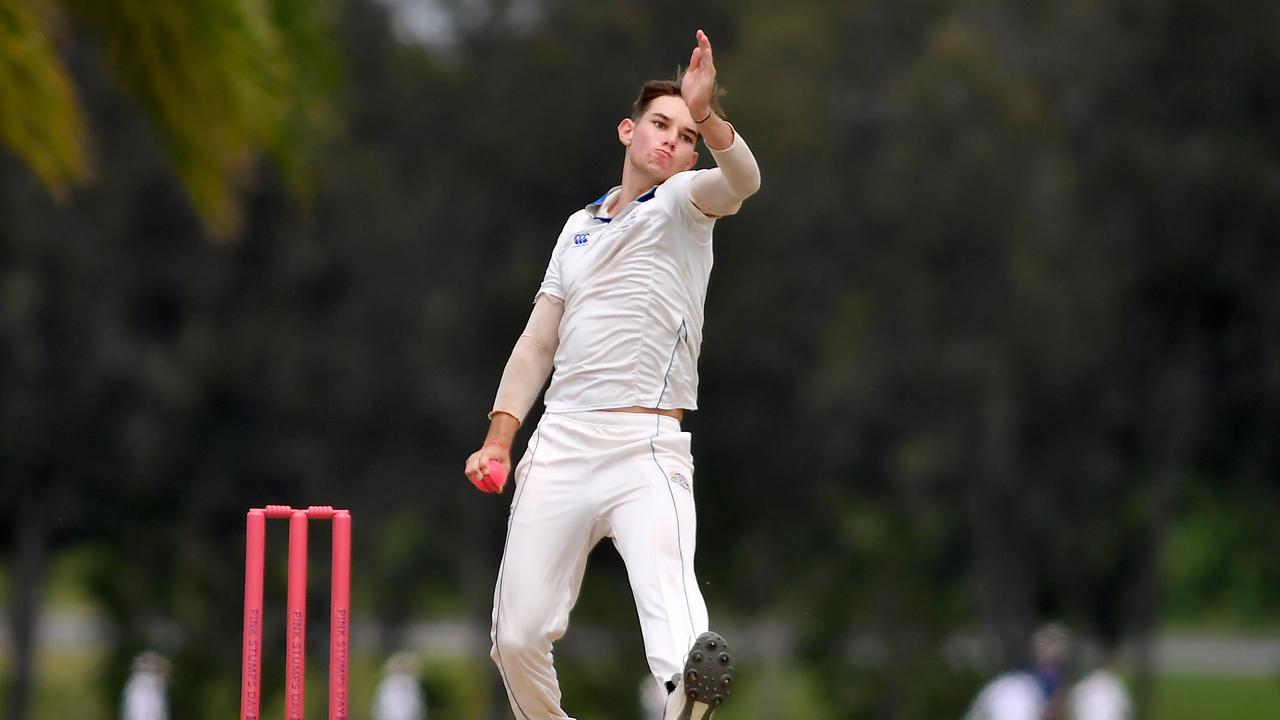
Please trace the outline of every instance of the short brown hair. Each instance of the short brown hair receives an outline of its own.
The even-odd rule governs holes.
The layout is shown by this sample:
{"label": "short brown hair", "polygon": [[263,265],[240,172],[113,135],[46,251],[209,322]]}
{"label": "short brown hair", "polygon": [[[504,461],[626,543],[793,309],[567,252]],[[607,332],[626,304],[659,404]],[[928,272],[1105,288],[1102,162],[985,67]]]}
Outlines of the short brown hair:
{"label": "short brown hair", "polygon": [[[678,69],[674,80],[657,79],[646,81],[641,87],[633,103],[632,120],[639,120],[654,99],[664,96],[681,96],[681,85],[683,78],[683,71]],[[724,93],[723,89],[717,85],[711,99],[710,110],[717,115],[723,118],[724,113],[719,100]]]}

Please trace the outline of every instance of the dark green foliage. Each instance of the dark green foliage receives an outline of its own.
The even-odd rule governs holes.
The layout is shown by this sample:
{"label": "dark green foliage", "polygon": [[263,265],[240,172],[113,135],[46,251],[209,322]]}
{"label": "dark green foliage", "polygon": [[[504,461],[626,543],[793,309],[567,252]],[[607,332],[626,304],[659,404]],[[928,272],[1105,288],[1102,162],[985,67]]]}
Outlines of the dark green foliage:
{"label": "dark green foliage", "polygon": [[[1280,429],[1280,83],[1279,11],[1273,2],[907,3],[653,3],[540,2],[536,21],[516,24],[502,11],[463,22],[452,46],[433,51],[394,42],[382,4],[348,2],[336,24],[346,82],[335,104],[346,132],[318,159],[306,208],[289,199],[294,166],[264,165],[245,200],[244,237],[234,245],[209,245],[137,109],[108,88],[89,59],[73,63],[100,150],[103,179],[58,208],[11,158],[0,176],[0,470],[48,512],[51,542],[94,544],[102,559],[90,587],[120,631],[102,688],[109,707],[133,651],[157,643],[175,659],[175,717],[213,717],[209,698],[234,696],[238,670],[243,510],[267,502],[348,504],[355,512],[357,609],[383,622],[389,652],[398,626],[428,616],[487,623],[507,504],[476,493],[458,471],[481,438],[492,394],[564,216],[616,182],[621,157],[613,131],[640,82],[687,61],[696,24],[714,39],[728,113],[761,160],[765,184],[738,217],[722,221],[707,312],[700,409],[688,422],[698,463],[699,571],[714,618],[779,618],[792,634],[792,656],[837,718],[955,718],[982,682],[978,670],[948,662],[943,647],[960,632],[978,636],[990,669],[1024,662],[1028,631],[1050,616],[1104,642],[1145,637],[1162,620],[1256,626],[1280,620],[1275,509]],[[571,627],[561,666],[569,711],[602,718],[617,696],[629,708],[645,668],[625,578],[607,548],[593,561],[575,622],[604,630],[617,655],[597,660]],[[283,549],[277,547],[268,588],[283,586]],[[484,684],[490,716],[501,717],[504,700]],[[7,527],[21,495],[0,494]],[[313,567],[313,594],[324,594],[324,563]],[[157,639],[156,618],[181,630]]]}

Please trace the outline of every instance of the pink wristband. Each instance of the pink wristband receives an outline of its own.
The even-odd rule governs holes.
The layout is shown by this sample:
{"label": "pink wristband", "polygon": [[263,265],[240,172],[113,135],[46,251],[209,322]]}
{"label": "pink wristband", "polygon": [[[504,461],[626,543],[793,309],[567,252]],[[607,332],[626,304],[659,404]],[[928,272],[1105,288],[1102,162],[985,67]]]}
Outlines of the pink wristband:
{"label": "pink wristband", "polygon": [[482,448],[490,446],[495,445],[504,449],[505,450],[509,449],[506,444],[499,441],[490,441],[483,444]]}

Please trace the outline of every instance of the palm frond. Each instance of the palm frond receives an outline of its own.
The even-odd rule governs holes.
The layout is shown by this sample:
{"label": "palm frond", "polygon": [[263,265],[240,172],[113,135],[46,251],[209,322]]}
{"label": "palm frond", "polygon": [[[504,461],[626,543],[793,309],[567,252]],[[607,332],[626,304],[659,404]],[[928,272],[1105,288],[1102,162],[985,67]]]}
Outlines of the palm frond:
{"label": "palm frond", "polygon": [[326,96],[312,83],[300,82],[300,61],[291,54],[297,47],[325,44],[323,24],[302,23],[281,27],[276,3],[253,0],[187,0],[177,3],[148,0],[66,0],[68,4],[100,40],[110,73],[144,108],[165,145],[195,209],[215,237],[233,237],[240,224],[238,193],[250,180],[253,160],[264,149],[282,158],[304,154],[300,141],[307,136],[298,129],[298,118],[325,117]]}
{"label": "palm frond", "polygon": [[0,141],[9,146],[57,198],[64,195],[69,185],[86,180],[91,172],[86,128],[70,77],[55,49],[48,29],[51,18],[25,0],[0,0]]}

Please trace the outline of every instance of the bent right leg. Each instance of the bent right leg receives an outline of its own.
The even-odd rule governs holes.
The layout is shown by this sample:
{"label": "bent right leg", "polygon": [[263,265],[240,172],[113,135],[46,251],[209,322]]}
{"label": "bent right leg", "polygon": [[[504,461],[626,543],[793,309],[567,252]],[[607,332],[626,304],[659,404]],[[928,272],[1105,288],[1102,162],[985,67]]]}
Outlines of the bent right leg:
{"label": "bent right leg", "polygon": [[566,631],[569,613],[577,599],[589,552],[600,538],[577,463],[544,418],[517,473],[506,544],[495,590],[491,655],[502,677],[514,715],[519,720],[571,720],[561,707],[561,694],[553,664],[552,646]]}

